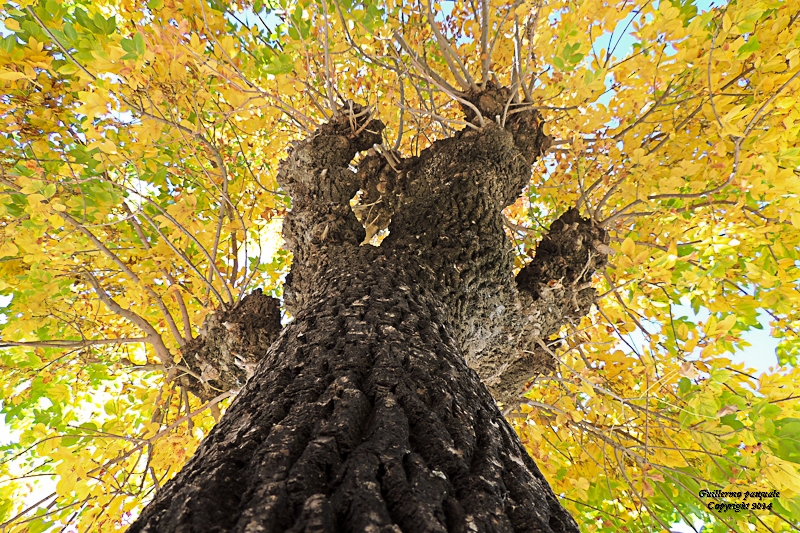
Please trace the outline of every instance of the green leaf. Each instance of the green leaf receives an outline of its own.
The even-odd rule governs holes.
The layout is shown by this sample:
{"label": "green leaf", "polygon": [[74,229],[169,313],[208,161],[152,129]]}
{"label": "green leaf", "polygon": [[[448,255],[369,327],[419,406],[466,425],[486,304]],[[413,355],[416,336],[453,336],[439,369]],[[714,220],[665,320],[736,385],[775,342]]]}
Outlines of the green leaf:
{"label": "green leaf", "polygon": [[772,420],[767,418],[768,419],[763,419],[763,428],[764,428],[763,432],[756,432],[756,437],[760,440],[765,440],[769,437],[773,436],[775,433],[775,425]]}
{"label": "green leaf", "polygon": [[120,41],[120,43],[121,47],[127,52],[131,53],[135,52],[135,45],[132,39],[125,38]]}
{"label": "green leaf", "polygon": [[136,59],[142,56],[145,50],[145,45],[143,36],[138,32],[132,39],[125,38],[120,41],[121,47],[127,52],[121,59],[125,60],[132,59]]}
{"label": "green leaf", "polygon": [[13,506],[14,501],[5,499],[0,499],[0,521],[5,521],[6,517],[7,517],[10,510]]}
{"label": "green leaf", "polygon": [[15,47],[17,43],[16,37],[13,34],[1,39],[0,40],[0,50],[1,50],[7,53],[11,53]]}
{"label": "green leaf", "polygon": [[[41,29],[39,25],[34,22],[30,20],[26,20],[21,23],[21,28],[26,32],[28,36],[32,36],[40,41],[49,40],[45,33]],[[25,39],[24,35],[22,39]]]}
{"label": "green leaf", "polygon": [[105,20],[105,32],[108,36],[109,35],[113,34],[116,30],[116,18],[113,16]]}
{"label": "green leaf", "polygon": [[672,6],[680,10],[681,17],[684,21],[684,27],[688,26],[690,22],[694,19],[698,12],[697,8],[694,4],[694,0],[672,0],[671,2]]}
{"label": "green leaf", "polygon": [[679,384],[679,391],[681,396],[685,396],[692,388],[692,384],[690,380],[686,377],[682,377],[679,381],[678,386]]}
{"label": "green leaf", "polygon": [[66,37],[72,42],[76,41],[78,38],[77,32],[74,27],[70,22],[66,22],[63,27],[63,32]]}
{"label": "green leaf", "polygon": [[749,41],[739,48],[737,52],[737,57],[740,59],[748,56],[754,52],[760,50],[760,44],[757,36],[752,36]]}
{"label": "green leaf", "polygon": [[62,5],[54,0],[47,0],[45,4],[45,10],[51,18],[55,18],[61,15]]}
{"label": "green leaf", "polygon": [[292,57],[287,54],[279,54],[273,58],[264,70],[270,74],[285,74],[291,72],[294,67]]}
{"label": "green leaf", "polygon": [[89,421],[90,422],[85,422],[77,426],[81,429],[92,432],[93,431],[97,431],[98,427],[96,423]]}
{"label": "green leaf", "polygon": [[82,437],[74,436],[65,436],[61,438],[61,446],[65,447],[69,447],[73,446],[79,442],[81,438]]}
{"label": "green leaf", "polygon": [[787,418],[774,421],[775,433],[775,438],[770,441],[769,445],[777,457],[782,459],[800,464],[800,419],[796,418]]}
{"label": "green leaf", "polygon": [[75,17],[77,22],[82,26],[88,29],[93,33],[99,32],[100,30],[96,25],[89,17],[87,12],[82,9],[78,8],[74,12]]}
{"label": "green leaf", "polygon": [[145,43],[144,38],[141,33],[137,33],[134,37],[133,40],[137,54],[140,56],[144,55],[145,51]]}
{"label": "green leaf", "polygon": [[36,518],[27,524],[27,533],[40,533],[46,531],[51,528],[54,524],[42,518]]}
{"label": "green leaf", "polygon": [[101,14],[97,13],[96,13],[93,20],[96,26],[102,33],[106,33],[106,20]]}
{"label": "green leaf", "polygon": [[720,383],[726,383],[730,376],[730,372],[723,369],[712,369],[710,372],[710,377],[711,379]]}
{"label": "green leaf", "polygon": [[764,407],[758,410],[758,417],[761,418],[774,419],[781,412],[781,408],[775,405],[771,404],[766,404]]}
{"label": "green leaf", "polygon": [[156,172],[152,175],[151,182],[155,185],[166,185],[167,172],[167,168],[163,167]]}
{"label": "green leaf", "polygon": [[744,424],[737,419],[736,414],[729,414],[720,418],[721,423],[731,427],[736,431],[744,427]]}
{"label": "green leaf", "polygon": [[365,27],[370,30],[374,30],[382,21],[384,16],[384,11],[375,4],[370,4],[367,8],[366,12],[362,21]]}

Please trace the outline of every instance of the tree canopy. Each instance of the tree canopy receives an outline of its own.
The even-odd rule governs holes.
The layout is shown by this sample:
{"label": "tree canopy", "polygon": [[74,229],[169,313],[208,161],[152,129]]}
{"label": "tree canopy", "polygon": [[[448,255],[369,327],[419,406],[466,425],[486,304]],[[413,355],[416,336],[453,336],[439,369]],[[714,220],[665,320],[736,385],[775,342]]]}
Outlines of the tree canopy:
{"label": "tree canopy", "polygon": [[[291,145],[354,100],[387,125],[377,150],[391,162],[394,154],[413,155],[449,133],[538,108],[552,141],[547,157],[535,164],[525,194],[505,211],[506,230],[514,240],[515,266],[528,265],[550,223],[572,207],[611,237],[596,248],[609,262],[592,280],[601,297],[591,313],[536,341],[554,360],[551,371],[530,376],[523,391],[501,400],[530,453],[585,531],[652,531],[702,519],[708,531],[795,530],[800,505],[800,99],[800,4],[780,0],[733,0],[715,7],[681,0],[641,1],[568,0],[433,2],[279,0],[275,2],[19,0],[3,3],[0,56],[0,294],[6,295],[0,334],[0,398],[9,436],[0,465],[0,524],[12,531],[116,531],[130,523],[153,492],[178,471],[237,388],[216,386],[214,371],[185,359],[188,344],[255,288],[279,298],[292,255],[282,249],[278,229],[291,201],[276,183],[276,171]],[[777,339],[780,368],[760,374],[730,360],[766,318]],[[381,182],[355,196],[351,207],[367,229],[367,245],[379,245],[388,225]],[[701,491],[779,491],[770,509],[734,513],[712,508]],[[491,85],[509,87],[508,101],[491,116],[481,115],[469,97]]]}

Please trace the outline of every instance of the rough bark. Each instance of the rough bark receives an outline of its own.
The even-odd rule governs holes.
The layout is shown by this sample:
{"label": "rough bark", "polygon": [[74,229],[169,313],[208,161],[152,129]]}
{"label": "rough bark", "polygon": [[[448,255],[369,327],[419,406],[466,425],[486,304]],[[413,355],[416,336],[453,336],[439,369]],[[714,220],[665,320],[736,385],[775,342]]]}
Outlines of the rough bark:
{"label": "rough bark", "polygon": [[[536,303],[524,280],[514,279],[510,247],[499,212],[513,201],[530,178],[530,164],[548,144],[533,110],[512,116],[504,129],[492,121],[479,131],[469,129],[435,143],[418,157],[391,161],[375,152],[366,156],[356,173],[347,168],[355,155],[380,142],[381,123],[375,119],[365,124],[366,111],[354,105],[306,140],[296,143],[278,174],[279,184],[292,195],[293,206],[284,223],[284,237],[295,258],[285,289],[285,304],[295,319],[285,327],[231,407],[178,476],[163,488],[129,531],[134,532],[332,532],[337,531],[430,532],[577,532],[577,525],[561,505],[478,376],[466,363],[507,349],[508,342],[534,324],[522,305]],[[380,193],[390,210],[389,234],[380,247],[360,246],[366,232],[348,203],[357,190],[382,182]],[[508,92],[492,87],[483,94],[470,95],[486,111]]]}
{"label": "rough bark", "polygon": [[211,314],[206,318],[199,336],[191,340],[182,348],[180,365],[174,368],[173,373],[189,372],[182,381],[188,390],[203,400],[209,400],[222,392],[241,389],[252,375],[281,330],[280,302],[257,289],[244,298],[229,310],[221,310]]}
{"label": "rough bark", "polygon": [[558,366],[553,356],[558,346],[548,341],[549,337],[557,332],[567,323],[576,323],[589,312],[597,297],[596,291],[591,285],[591,276],[607,262],[603,249],[607,239],[607,233],[580,216],[576,209],[570,209],[552,223],[549,231],[538,245],[533,260],[516,275],[517,296],[516,311],[507,321],[506,330],[512,332],[507,343],[472,357],[469,363],[479,374],[495,398],[504,403],[513,405],[528,381],[536,374],[550,374]]}

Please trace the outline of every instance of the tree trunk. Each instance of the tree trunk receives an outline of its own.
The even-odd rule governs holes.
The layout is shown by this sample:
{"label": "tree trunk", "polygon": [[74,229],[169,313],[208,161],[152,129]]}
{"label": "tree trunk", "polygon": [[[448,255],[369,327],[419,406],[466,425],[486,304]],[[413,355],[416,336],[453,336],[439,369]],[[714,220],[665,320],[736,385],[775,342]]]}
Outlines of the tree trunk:
{"label": "tree trunk", "polygon": [[[284,301],[295,319],[282,330],[253,376],[183,470],[158,493],[129,532],[330,532],[339,531],[576,532],[578,526],[563,508],[467,359],[506,350],[512,335],[521,335],[538,321],[522,307],[541,297],[524,294],[531,281],[517,285],[499,211],[515,199],[530,176],[530,165],[547,144],[535,111],[517,113],[504,128],[489,119],[481,130],[467,129],[410,159],[369,151],[358,163],[358,173],[347,168],[355,155],[381,142],[382,124],[354,104],[293,149],[278,174],[279,183],[292,195],[293,207],[284,224],[284,236],[295,257]],[[361,244],[366,231],[348,201],[361,189],[363,206],[381,200],[366,222],[382,219],[391,231],[379,247]],[[473,99],[488,118],[499,101],[508,101],[506,89],[491,88]]]}

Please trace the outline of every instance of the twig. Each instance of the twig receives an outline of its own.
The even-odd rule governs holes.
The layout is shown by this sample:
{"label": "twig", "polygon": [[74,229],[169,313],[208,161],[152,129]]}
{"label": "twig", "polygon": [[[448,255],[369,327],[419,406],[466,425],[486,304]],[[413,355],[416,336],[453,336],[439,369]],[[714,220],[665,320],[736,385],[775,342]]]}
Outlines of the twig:
{"label": "twig", "polygon": [[329,103],[333,116],[337,116],[337,110],[332,83],[333,83],[333,78],[331,70],[330,59],[329,22],[327,6],[327,1],[323,0],[322,3],[324,15],[324,30],[325,40],[324,45],[326,77],[326,86]]}
{"label": "twig", "polygon": [[771,104],[784,89],[800,75],[800,70],[798,70],[783,84],[778,89],[758,110],[754,116],[751,120],[743,133],[745,139],[749,133],[752,129],[756,123],[756,121],[767,106]]}
{"label": "twig", "polygon": [[[714,101],[714,94],[712,82],[712,60],[715,44],[715,40],[718,35],[721,28],[720,24],[712,36],[709,52],[709,56],[707,64],[707,79],[709,95],[709,100],[713,113],[718,124],[721,130],[724,127],[716,108]],[[727,5],[722,13],[723,17],[727,9]]]}
{"label": "twig", "polygon": [[[191,321],[183,297],[178,290],[179,286],[170,272],[165,268],[159,268],[167,279],[168,283],[170,287],[175,287],[177,290],[173,292],[173,297],[178,305],[181,313],[184,330],[184,339],[188,340],[192,338],[192,332]],[[130,209],[126,202],[122,201],[122,207],[130,216],[129,220],[139,238],[146,250],[151,250],[151,246],[141,226]]]}
{"label": "twig", "polygon": [[426,12],[427,18],[440,49],[449,68],[456,80],[463,89],[478,89],[474,81],[458,55],[453,49],[451,45],[439,29],[434,19],[431,4],[432,0],[428,0]]}

